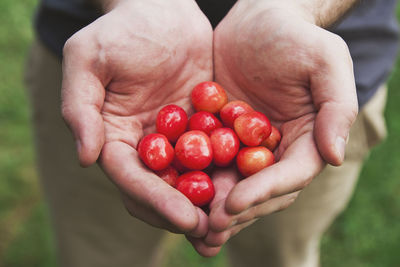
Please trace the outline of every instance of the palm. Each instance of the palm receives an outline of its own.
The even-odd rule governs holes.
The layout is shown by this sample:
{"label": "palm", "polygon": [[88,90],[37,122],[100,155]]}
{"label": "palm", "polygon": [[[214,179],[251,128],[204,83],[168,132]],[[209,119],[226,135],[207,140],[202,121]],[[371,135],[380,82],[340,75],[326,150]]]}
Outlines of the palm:
{"label": "palm", "polygon": [[[303,38],[289,39],[298,32],[304,31],[303,26],[297,24],[298,28],[286,27],[285,23],[274,21],[269,16],[265,22],[257,21],[255,25],[248,26],[254,29],[245,38],[253,41],[249,42],[238,41],[227,37],[232,35],[223,32],[223,24],[216,38],[215,53],[215,73],[217,81],[225,86],[233,98],[237,98],[245,100],[257,110],[267,115],[273,125],[279,127],[283,135],[283,140],[276,154],[279,158],[292,145],[306,135],[313,135],[313,127],[318,108],[316,105],[311,87],[310,77],[314,71],[310,61],[311,55],[307,55],[314,49],[310,49],[310,40]],[[275,24],[281,25],[279,30],[274,30]],[[259,29],[254,31],[258,24]],[[307,148],[312,149],[312,144]],[[268,38],[264,37],[268,32]]]}
{"label": "palm", "polygon": [[[81,162],[92,162],[100,153],[99,164],[122,192],[125,205],[131,214],[153,225],[173,231],[190,231],[199,226],[199,216],[205,217],[204,213],[197,209],[181,194],[171,188],[154,174],[146,169],[138,158],[136,147],[141,137],[145,134],[153,131],[157,113],[165,104],[176,103],[189,111],[189,92],[195,84],[212,78],[212,29],[194,2],[176,1],[178,3],[126,2],[79,32],[66,44],[65,53],[63,90],[64,102],[64,115],[74,131],[79,130],[80,140],[83,144],[80,153]],[[77,83],[82,89],[77,91]]]}
{"label": "palm", "polygon": [[233,169],[218,172],[213,176],[217,191],[216,198],[212,205],[210,216],[210,231],[205,239],[192,241],[199,252],[206,255],[215,253],[210,247],[222,245],[233,235],[252,223],[258,218],[286,207],[292,203],[302,189],[322,170],[325,160],[332,164],[340,164],[342,159],[337,154],[335,148],[335,139],[346,135],[356,114],[355,90],[350,58],[345,45],[339,38],[328,32],[307,22],[296,14],[284,9],[275,9],[260,11],[261,7],[242,7],[239,2],[218,26],[214,35],[214,64],[216,81],[224,86],[232,99],[245,100],[257,110],[263,112],[282,133],[282,140],[275,154],[277,163],[242,181]]}
{"label": "palm", "polygon": [[[190,112],[190,105],[188,97],[192,85],[204,80],[210,79],[211,70],[194,66],[185,66],[185,62],[178,62],[179,69],[173,69],[169,68],[162,71],[163,77],[149,75],[148,80],[135,83],[137,73],[129,73],[126,80],[111,82],[106,91],[102,111],[105,134],[105,141],[101,158],[101,164],[110,177],[122,190],[127,196],[131,195],[149,197],[156,201],[149,205],[154,205],[156,214],[161,203],[170,202],[170,206],[174,209],[181,204],[192,207],[190,203],[175,191],[168,187],[157,177],[145,169],[138,159],[138,155],[135,150],[140,139],[144,135],[155,131],[154,127],[156,116],[160,108],[171,103],[177,104]],[[117,175],[119,169],[113,170],[116,167],[129,169],[133,172],[142,172],[142,177],[146,176],[147,181],[143,180],[137,181],[143,184],[140,188],[130,188],[127,184],[133,181]],[[173,226],[159,224],[160,217],[150,218],[134,211],[134,215],[154,225],[175,231]],[[176,212],[171,209],[165,213],[171,216],[166,220],[175,223],[172,215]],[[128,209],[135,210],[139,207],[130,207],[132,200],[128,198],[125,202]],[[142,202],[151,202],[149,198],[135,200],[142,204]],[[186,73],[197,73],[186,78]],[[173,73],[168,75],[169,71]]]}

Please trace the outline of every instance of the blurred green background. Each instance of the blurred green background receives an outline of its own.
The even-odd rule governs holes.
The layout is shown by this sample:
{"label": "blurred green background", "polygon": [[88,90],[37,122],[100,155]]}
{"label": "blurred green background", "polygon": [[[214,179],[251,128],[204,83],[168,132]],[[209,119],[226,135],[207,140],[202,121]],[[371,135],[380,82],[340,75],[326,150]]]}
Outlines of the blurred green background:
{"label": "blurred green background", "polygon": [[[42,199],[35,169],[29,110],[23,82],[23,71],[26,55],[33,36],[31,22],[37,0],[0,0],[0,21],[0,266],[8,267],[31,266],[49,267],[55,265],[55,253],[46,205]],[[336,267],[343,266],[375,266],[400,266],[400,123],[400,60],[397,65],[389,83],[390,88],[386,115],[389,135],[386,141],[374,150],[365,165],[355,193],[348,208],[329,229],[322,241],[322,252],[321,256],[322,266]],[[170,254],[167,266],[190,266],[194,267],[205,266],[227,266],[224,252],[214,259],[204,259],[198,256],[188,244],[179,241]],[[400,19],[400,7],[396,11]]]}

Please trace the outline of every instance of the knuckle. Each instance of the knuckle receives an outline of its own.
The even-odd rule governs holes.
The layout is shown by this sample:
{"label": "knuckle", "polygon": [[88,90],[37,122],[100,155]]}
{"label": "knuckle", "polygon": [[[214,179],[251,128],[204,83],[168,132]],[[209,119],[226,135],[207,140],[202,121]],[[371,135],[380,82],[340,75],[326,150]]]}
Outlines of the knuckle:
{"label": "knuckle", "polygon": [[88,52],[92,52],[93,48],[92,50],[93,40],[89,41],[92,37],[91,33],[85,28],[84,28],[72,35],[65,43],[63,49],[63,57],[64,59],[69,57],[72,55],[76,56],[80,58],[85,56]]}
{"label": "knuckle", "polygon": [[64,57],[68,56],[71,52],[72,51],[76,50],[75,49],[80,47],[80,42],[78,38],[77,39],[77,34],[75,34],[69,38],[65,43],[63,49],[63,55]]}
{"label": "knuckle", "polygon": [[336,34],[331,34],[331,38],[330,42],[335,45],[335,47],[342,55],[346,62],[352,66],[352,61],[349,49],[347,44],[344,39],[340,36]]}

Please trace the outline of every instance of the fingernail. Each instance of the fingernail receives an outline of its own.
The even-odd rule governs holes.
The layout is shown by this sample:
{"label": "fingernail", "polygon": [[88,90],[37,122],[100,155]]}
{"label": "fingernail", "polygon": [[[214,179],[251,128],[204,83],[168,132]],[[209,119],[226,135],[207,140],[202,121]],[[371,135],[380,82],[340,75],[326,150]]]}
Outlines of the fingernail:
{"label": "fingernail", "polygon": [[339,158],[341,162],[344,160],[344,156],[345,152],[346,141],[345,139],[341,137],[337,137],[335,145],[336,151]]}

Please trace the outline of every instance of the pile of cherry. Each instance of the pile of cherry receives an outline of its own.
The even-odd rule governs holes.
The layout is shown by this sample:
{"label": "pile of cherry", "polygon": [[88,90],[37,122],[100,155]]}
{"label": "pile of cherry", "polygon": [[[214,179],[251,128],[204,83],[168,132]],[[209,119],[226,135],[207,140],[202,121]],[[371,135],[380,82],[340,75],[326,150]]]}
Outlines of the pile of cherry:
{"label": "pile of cherry", "polygon": [[146,166],[151,169],[166,182],[181,192],[196,206],[203,206],[211,202],[215,193],[213,184],[207,172],[210,172],[212,165],[223,167],[231,165],[236,160],[236,165],[240,173],[245,177],[249,176],[274,163],[274,156],[272,152],[280,142],[281,136],[280,132],[273,126],[265,115],[255,110],[248,104],[242,101],[233,101],[229,102],[225,91],[218,83],[208,81],[200,83],[192,90],[191,97],[192,103],[196,111],[189,119],[186,113],[181,107],[171,104],[162,108],[157,115],[156,124],[157,133],[148,134],[142,138],[138,147],[139,156]]}

